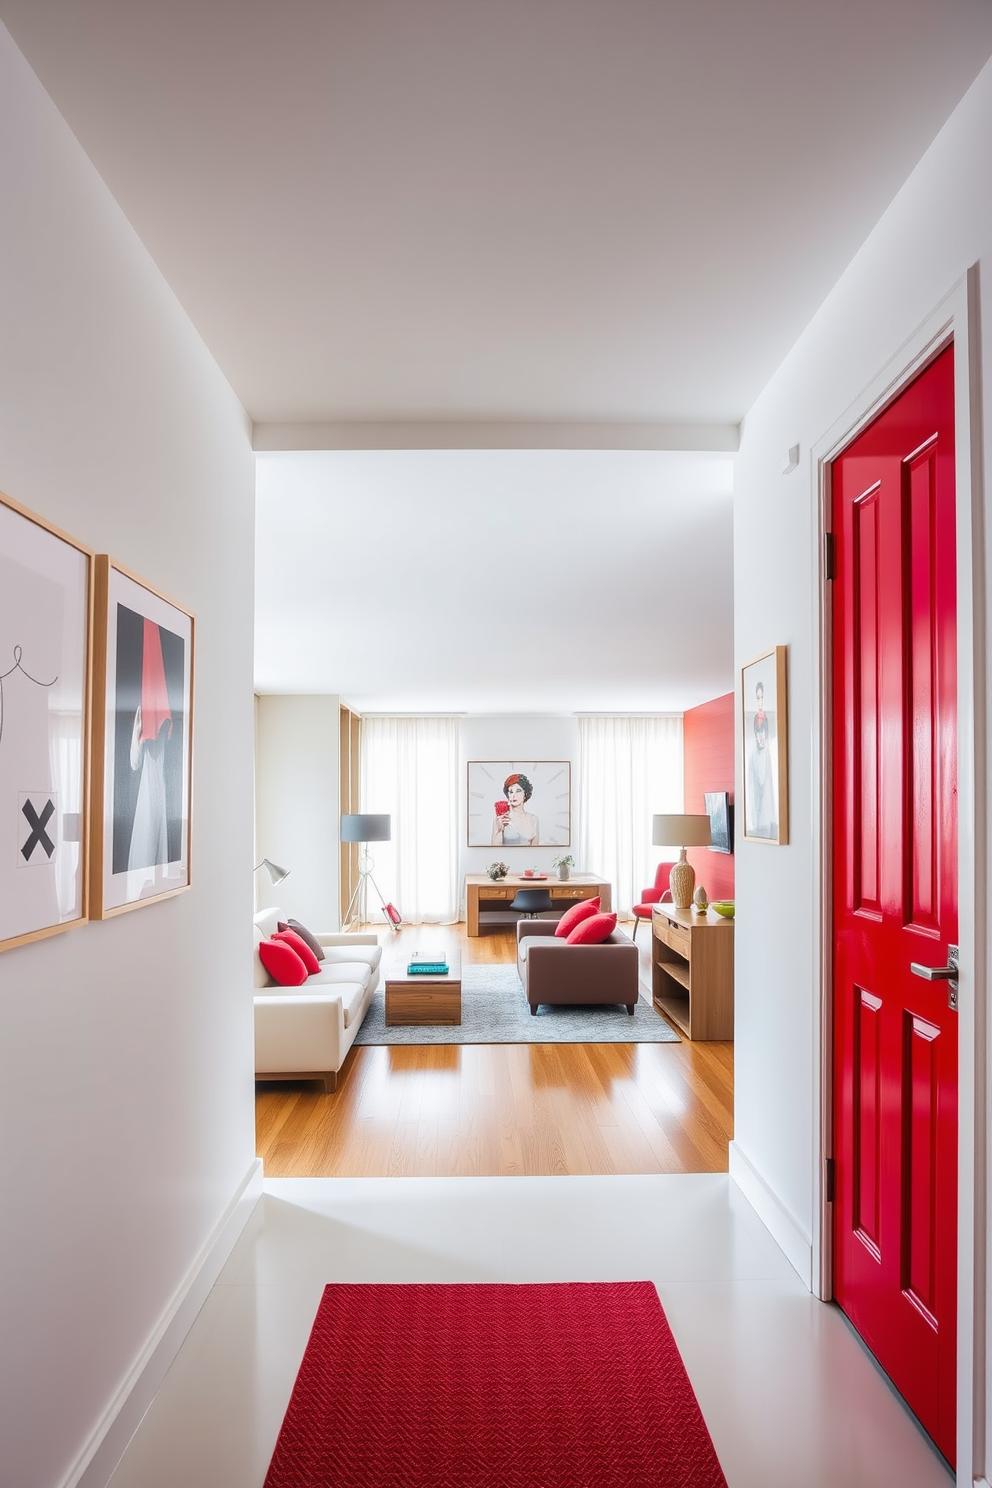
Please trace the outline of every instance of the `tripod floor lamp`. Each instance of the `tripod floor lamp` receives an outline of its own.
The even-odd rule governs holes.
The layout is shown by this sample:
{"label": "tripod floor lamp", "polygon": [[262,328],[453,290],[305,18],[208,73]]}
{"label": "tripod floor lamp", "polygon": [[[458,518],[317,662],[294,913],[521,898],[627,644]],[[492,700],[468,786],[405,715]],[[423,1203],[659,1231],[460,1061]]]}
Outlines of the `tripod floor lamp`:
{"label": "tripod floor lamp", "polygon": [[[376,841],[389,841],[391,834],[391,819],[389,814],[341,814],[340,842],[364,844]],[[344,918],[344,928],[351,922],[354,914],[360,924],[368,923],[367,903],[369,881],[371,882],[381,906],[385,909],[385,901],[372,875],[373,861],[367,851],[362,850],[358,858],[359,878]]]}

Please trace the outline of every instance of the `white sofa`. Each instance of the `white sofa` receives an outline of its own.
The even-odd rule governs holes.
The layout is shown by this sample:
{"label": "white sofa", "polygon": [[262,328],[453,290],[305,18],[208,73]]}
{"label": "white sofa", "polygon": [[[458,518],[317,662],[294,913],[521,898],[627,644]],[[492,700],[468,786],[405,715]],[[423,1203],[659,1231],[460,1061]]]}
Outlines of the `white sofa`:
{"label": "white sofa", "polygon": [[286,917],[283,911],[271,907],[254,915],[254,976],[255,1080],[321,1080],[327,1093],[335,1091],[337,1076],[372,1001],[379,979],[381,952],[375,934],[314,934],[326,954],[319,970],[297,987],[280,987],[264,968],[257,949],[262,940],[271,936]]}

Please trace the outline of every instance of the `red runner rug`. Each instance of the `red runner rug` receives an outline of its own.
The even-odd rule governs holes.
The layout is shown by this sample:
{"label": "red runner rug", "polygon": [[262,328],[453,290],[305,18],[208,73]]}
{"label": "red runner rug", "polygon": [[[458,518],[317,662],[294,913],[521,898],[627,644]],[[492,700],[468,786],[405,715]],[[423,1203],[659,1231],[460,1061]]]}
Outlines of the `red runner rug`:
{"label": "red runner rug", "polygon": [[653,1284],[633,1283],[522,1285],[328,1285],[324,1292],[265,1482],[265,1488],[726,1488],[726,1482]]}

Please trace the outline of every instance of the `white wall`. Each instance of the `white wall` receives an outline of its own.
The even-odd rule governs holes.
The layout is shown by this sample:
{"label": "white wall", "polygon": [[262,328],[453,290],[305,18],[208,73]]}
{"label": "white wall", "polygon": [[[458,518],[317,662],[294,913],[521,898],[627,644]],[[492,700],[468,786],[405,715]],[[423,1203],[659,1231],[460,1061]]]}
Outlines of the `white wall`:
{"label": "white wall", "polygon": [[[741,841],[737,851],[736,1148],[788,1215],[797,1239],[813,1230],[815,1182],[814,1037],[818,1008],[818,911],[814,885],[816,791],[813,754],[815,689],[819,663],[815,642],[817,507],[816,473],[808,455],[975,262],[985,278],[992,265],[992,64],[988,65],[748,415],[742,433],[735,492],[735,643],[738,665],[775,644],[789,645],[790,846],[778,849]],[[980,337],[986,367],[992,347],[992,322],[986,277]],[[800,442],[804,461],[793,475],[782,475],[789,447]],[[980,411],[986,449],[992,449],[992,414],[987,393]]]}
{"label": "white wall", "polygon": [[[513,871],[531,867],[550,872],[553,859],[563,850],[557,847],[497,849],[493,847],[471,848],[467,847],[467,765],[469,761],[520,759],[547,760],[568,760],[571,764],[571,847],[565,850],[576,856],[579,836],[577,812],[578,794],[578,723],[575,717],[562,715],[480,716],[466,717],[461,721],[459,775],[461,798],[459,835],[460,845],[459,878],[463,886],[465,874],[482,872],[494,860],[503,859]],[[597,865],[581,864],[577,858],[573,871],[598,870]],[[462,888],[462,907],[464,912],[464,896]]]}
{"label": "white wall", "polygon": [[250,937],[252,814],[251,810],[253,461],[246,417],[166,285],[9,38],[0,27],[0,488],[93,547],[110,553],[195,612],[197,628],[194,728],[192,890],[174,899],[0,955],[0,1480],[14,1488],[63,1483],[214,1228],[249,1175],[254,1161]]}
{"label": "white wall", "polygon": [[256,863],[265,857],[291,870],[289,878],[274,886],[263,868],[255,876],[259,907],[278,906],[315,931],[332,931],[339,926],[339,817],[340,701],[338,695],[261,695],[257,700],[256,814]]}

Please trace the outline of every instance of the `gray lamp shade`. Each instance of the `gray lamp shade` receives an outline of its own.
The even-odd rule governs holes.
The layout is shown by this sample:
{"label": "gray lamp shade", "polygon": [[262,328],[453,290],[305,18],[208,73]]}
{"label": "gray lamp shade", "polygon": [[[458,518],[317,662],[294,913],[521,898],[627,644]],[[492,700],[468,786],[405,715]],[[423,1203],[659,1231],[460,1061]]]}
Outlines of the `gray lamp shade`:
{"label": "gray lamp shade", "polygon": [[376,841],[389,841],[391,821],[390,814],[343,814],[341,818],[340,835],[340,842],[362,843]]}
{"label": "gray lamp shade", "polygon": [[711,845],[711,826],[709,816],[692,814],[676,815],[654,815],[653,820],[652,845],[682,848]]}
{"label": "gray lamp shade", "polygon": [[266,858],[256,866],[255,871],[257,872],[259,868],[265,868],[273,885],[280,883],[289,876],[291,870],[283,867]]}

